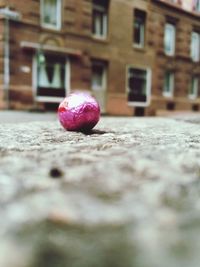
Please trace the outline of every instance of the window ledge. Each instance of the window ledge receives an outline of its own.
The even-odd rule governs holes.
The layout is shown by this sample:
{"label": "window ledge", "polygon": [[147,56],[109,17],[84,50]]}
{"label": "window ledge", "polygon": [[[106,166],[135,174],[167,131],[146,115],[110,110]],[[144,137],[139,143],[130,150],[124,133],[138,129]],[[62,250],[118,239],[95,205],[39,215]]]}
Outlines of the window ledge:
{"label": "window ledge", "polygon": [[193,101],[197,100],[197,96],[195,95],[188,95],[189,100]]}
{"label": "window ledge", "polygon": [[196,65],[200,63],[200,60],[193,60],[191,57],[191,62]]}
{"label": "window ledge", "polygon": [[40,43],[37,43],[25,41],[21,41],[20,46],[21,48],[26,50],[28,51],[30,50],[35,52],[36,51],[40,49],[45,50],[43,51],[49,52],[61,54],[68,55],[66,54],[73,55],[79,57],[83,56],[82,55],[82,51],[77,49],[54,46],[46,44],[41,45]]}
{"label": "window ledge", "polygon": [[169,54],[165,52],[164,53],[164,54],[166,57],[175,58],[176,54],[175,53],[173,54]]}
{"label": "window ledge", "polygon": [[167,93],[163,92],[163,97],[170,98],[168,99],[173,99],[173,94],[171,93]]}
{"label": "window ledge", "polygon": [[106,37],[102,37],[94,35],[92,35],[92,39],[95,41],[104,43],[108,43],[109,41],[107,35]]}
{"label": "window ledge", "polygon": [[161,48],[157,50],[157,55],[159,56],[163,56],[170,59],[174,59],[178,56],[177,55],[176,53],[172,54],[174,55],[168,54],[163,50],[165,49],[161,49]]}
{"label": "window ledge", "polygon": [[48,25],[50,26],[43,24],[40,25],[41,29],[47,30],[55,32],[61,31],[61,27],[55,27]]}
{"label": "window ledge", "polygon": [[60,103],[63,99],[63,97],[49,97],[45,96],[47,97],[40,96],[36,96],[35,99],[35,101],[39,102],[43,102],[56,103]]}
{"label": "window ledge", "polygon": [[148,107],[150,104],[150,100],[146,102],[142,102],[128,101],[127,104],[128,106],[133,107]]}
{"label": "window ledge", "polygon": [[146,52],[146,50],[145,46],[140,46],[133,44],[133,49],[137,51],[144,52]]}

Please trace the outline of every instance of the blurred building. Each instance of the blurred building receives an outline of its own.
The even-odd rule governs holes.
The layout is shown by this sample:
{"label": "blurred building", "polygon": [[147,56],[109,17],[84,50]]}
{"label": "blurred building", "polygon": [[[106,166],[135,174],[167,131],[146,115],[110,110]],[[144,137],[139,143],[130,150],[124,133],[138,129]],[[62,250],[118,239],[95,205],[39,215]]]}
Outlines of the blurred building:
{"label": "blurred building", "polygon": [[98,99],[103,113],[118,115],[152,115],[162,110],[200,110],[199,82],[200,74],[200,0],[44,0],[29,0],[25,1],[13,0],[0,0],[0,108],[25,109],[45,109],[56,107],[63,98],[72,91],[77,89],[88,90]]}

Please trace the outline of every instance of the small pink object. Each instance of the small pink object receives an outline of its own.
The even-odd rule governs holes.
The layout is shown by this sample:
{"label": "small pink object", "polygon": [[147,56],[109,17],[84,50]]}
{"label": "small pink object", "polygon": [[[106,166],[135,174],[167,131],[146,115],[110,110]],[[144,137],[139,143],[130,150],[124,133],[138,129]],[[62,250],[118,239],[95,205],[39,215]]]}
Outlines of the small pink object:
{"label": "small pink object", "polygon": [[89,93],[81,92],[74,92],[64,99],[60,104],[58,110],[58,114],[59,120],[61,124],[66,130],[73,131],[88,131],[90,130],[96,125],[100,118],[100,108],[98,103]]}

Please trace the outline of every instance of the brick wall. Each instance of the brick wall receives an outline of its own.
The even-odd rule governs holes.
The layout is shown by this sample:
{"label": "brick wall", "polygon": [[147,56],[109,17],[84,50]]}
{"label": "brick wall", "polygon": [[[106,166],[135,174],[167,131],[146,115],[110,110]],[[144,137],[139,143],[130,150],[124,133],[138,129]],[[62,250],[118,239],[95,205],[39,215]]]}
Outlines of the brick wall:
{"label": "brick wall", "polygon": [[[174,103],[174,110],[191,110],[194,104],[200,104],[200,99],[198,98],[194,100],[189,100],[188,95],[189,84],[191,80],[192,74],[194,74],[200,77],[200,64],[192,62],[190,55],[191,33],[195,26],[200,31],[200,15],[198,18],[190,13],[179,9],[175,9],[170,5],[158,4],[158,1],[152,1],[151,14],[150,22],[155,30],[153,38],[153,44],[156,54],[154,67],[153,94],[154,101],[151,106],[155,109],[166,109],[166,105],[169,103]],[[176,27],[176,48],[175,55],[171,57],[165,55],[164,50],[164,30],[165,22],[170,19],[173,20]],[[173,70],[175,75],[175,84],[174,97],[170,98],[162,97],[162,93],[164,81],[164,74],[166,70]]]}
{"label": "brick wall", "polygon": [[[105,40],[99,40],[93,37],[91,32],[92,20],[92,0],[62,0],[62,27],[60,31],[52,30],[41,27],[40,22],[40,0],[34,0],[22,1],[14,0],[0,1],[0,7],[8,3],[10,8],[21,13],[22,17],[20,22],[10,22],[10,28],[11,36],[10,41],[11,51],[10,62],[11,66],[10,81],[10,88],[11,106],[14,108],[28,108],[32,105],[35,105],[34,97],[33,78],[33,57],[36,53],[38,49],[22,49],[21,42],[29,42],[35,44],[49,45],[59,48],[67,48],[79,51],[81,55],[78,56],[72,53],[62,53],[62,57],[68,57],[70,62],[71,76],[71,90],[78,89],[91,90],[91,60],[95,59],[105,62],[108,71],[107,75],[106,104],[108,114],[129,115],[133,115],[135,109],[127,104],[126,76],[126,70],[128,65],[139,67],[148,68],[152,69],[152,98],[151,105],[145,109],[145,114],[155,114],[156,110],[165,109],[173,103],[176,109],[191,109],[199,100],[189,101],[187,96],[188,88],[188,84],[191,78],[191,74],[200,75],[200,67],[198,63],[194,64],[190,58],[190,37],[193,27],[200,29],[200,23],[198,17],[172,7],[155,0],[111,0],[109,8],[109,27],[108,38]],[[146,20],[145,45],[144,49],[140,49],[133,47],[132,33],[133,31],[133,13],[136,8],[142,10],[146,13]],[[163,48],[164,28],[167,17],[175,19],[177,31],[176,46],[176,53],[175,57],[167,57],[164,52]],[[164,74],[167,69],[173,69],[175,73],[175,96],[171,99],[163,97],[163,92]],[[3,42],[0,34],[0,82],[2,77],[2,52]],[[0,28],[3,27],[2,20],[0,20]]]}

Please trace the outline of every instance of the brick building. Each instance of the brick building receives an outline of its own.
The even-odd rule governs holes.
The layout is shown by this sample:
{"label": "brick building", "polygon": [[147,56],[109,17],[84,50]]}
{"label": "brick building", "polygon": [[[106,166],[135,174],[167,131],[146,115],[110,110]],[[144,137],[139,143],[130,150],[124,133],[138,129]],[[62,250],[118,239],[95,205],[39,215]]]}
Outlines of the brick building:
{"label": "brick building", "polygon": [[0,108],[24,109],[39,108],[50,108],[58,105],[65,95],[74,90],[89,90],[98,100],[104,113],[116,115],[152,115],[161,110],[198,110],[200,106],[199,86],[200,70],[200,0],[78,0],[0,0]]}

